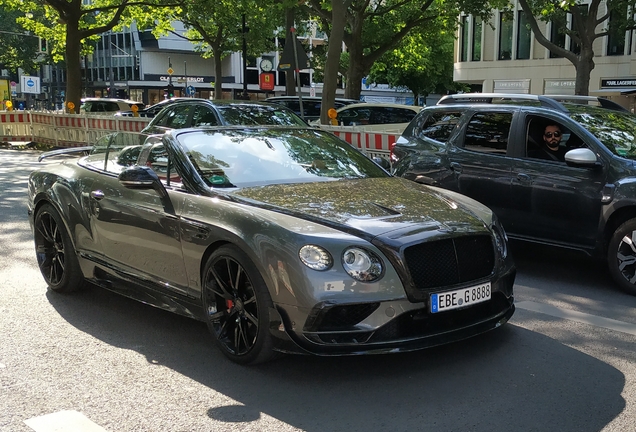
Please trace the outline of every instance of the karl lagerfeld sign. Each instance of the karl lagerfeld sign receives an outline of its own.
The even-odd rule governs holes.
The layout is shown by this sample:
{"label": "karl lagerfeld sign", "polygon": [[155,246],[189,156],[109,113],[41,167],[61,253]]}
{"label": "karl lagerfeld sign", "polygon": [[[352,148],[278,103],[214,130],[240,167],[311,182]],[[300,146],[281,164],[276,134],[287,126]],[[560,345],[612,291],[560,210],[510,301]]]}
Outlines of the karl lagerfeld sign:
{"label": "karl lagerfeld sign", "polygon": [[636,78],[629,78],[625,79],[601,79],[601,87],[605,88],[622,87],[636,87]]}

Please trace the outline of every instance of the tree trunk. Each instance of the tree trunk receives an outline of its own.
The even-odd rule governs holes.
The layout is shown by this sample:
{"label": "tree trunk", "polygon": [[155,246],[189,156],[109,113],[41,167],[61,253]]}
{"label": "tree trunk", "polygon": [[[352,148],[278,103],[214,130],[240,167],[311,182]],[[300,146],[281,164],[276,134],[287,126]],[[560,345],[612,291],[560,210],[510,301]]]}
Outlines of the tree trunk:
{"label": "tree trunk", "polygon": [[594,54],[591,48],[585,48],[581,47],[581,53],[579,61],[574,64],[576,72],[575,87],[575,95],[583,95],[587,96],[589,93],[589,85],[591,72],[596,67],[593,58]]}
{"label": "tree trunk", "polygon": [[223,99],[222,82],[222,60],[220,59],[220,55],[215,55],[214,59],[215,63],[215,72],[214,99]]}
{"label": "tree trunk", "polygon": [[413,94],[413,104],[414,106],[418,106],[419,104],[419,93],[416,91],[412,90]]}
{"label": "tree trunk", "polygon": [[328,47],[327,57],[325,65],[320,120],[322,124],[329,124],[328,110],[334,107],[342,43],[346,21],[346,0],[332,0],[332,26]]}
{"label": "tree trunk", "polygon": [[222,52],[217,44],[216,46],[212,46],[213,54],[215,75],[214,92],[214,99],[219,100],[223,98],[222,89],[222,57],[221,59]]}
{"label": "tree trunk", "polygon": [[346,80],[345,97],[352,99],[360,99],[362,80],[366,74],[365,67],[365,60],[362,45],[362,32],[363,22],[360,16],[355,15],[353,20],[350,38],[352,43],[346,47],[349,49],[349,63],[347,71]]}
{"label": "tree trunk", "polygon": [[[66,27],[66,47],[65,51],[66,59],[66,72],[67,76],[65,94],[65,108],[68,113],[79,113],[81,102],[82,87],[80,54],[81,42],[77,21],[68,21]],[[73,103],[73,109],[69,109],[69,103]]]}

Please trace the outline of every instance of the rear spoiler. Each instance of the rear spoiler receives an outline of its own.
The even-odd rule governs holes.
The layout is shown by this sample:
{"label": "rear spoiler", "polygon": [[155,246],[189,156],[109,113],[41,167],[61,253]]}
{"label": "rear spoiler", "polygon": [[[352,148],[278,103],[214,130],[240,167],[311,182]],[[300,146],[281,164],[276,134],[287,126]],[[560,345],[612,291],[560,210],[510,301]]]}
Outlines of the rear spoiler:
{"label": "rear spoiler", "polygon": [[88,155],[95,146],[85,146],[81,147],[77,147],[67,148],[56,150],[51,151],[43,153],[38,157],[38,162],[41,162],[43,159],[65,155],[71,155],[77,153],[81,155]]}

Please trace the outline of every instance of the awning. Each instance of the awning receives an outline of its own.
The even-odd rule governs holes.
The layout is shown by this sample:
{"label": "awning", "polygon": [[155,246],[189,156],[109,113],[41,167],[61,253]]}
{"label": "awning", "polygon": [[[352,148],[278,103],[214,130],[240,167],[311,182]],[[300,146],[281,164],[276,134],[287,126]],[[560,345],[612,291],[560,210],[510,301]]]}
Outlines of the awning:
{"label": "awning", "polygon": [[636,87],[617,87],[615,88],[608,88],[596,90],[589,91],[590,95],[601,96],[624,96],[636,94]]}

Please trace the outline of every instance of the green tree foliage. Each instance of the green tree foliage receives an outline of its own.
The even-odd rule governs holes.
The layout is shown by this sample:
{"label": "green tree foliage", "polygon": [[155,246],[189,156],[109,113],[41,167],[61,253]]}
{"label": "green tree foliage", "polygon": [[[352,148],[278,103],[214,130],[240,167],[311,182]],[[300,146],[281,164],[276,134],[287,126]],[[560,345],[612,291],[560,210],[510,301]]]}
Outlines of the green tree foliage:
{"label": "green tree foliage", "polygon": [[[596,39],[610,35],[623,38],[626,30],[635,29],[634,14],[629,15],[627,11],[634,11],[636,5],[634,0],[592,0],[588,3],[578,0],[518,0],[527,18],[528,22],[538,42],[553,53],[570,61],[576,70],[575,93],[579,95],[588,95],[590,75],[595,66],[593,45]],[[544,32],[539,28],[538,21],[551,22],[558,27],[561,34],[568,35],[572,43],[570,48],[551,40],[550,35]],[[573,24],[570,28],[566,25],[568,14]]]}
{"label": "green tree foliage", "polygon": [[[486,2],[479,0],[392,0],[377,1],[361,0],[308,0],[308,5],[314,14],[318,16],[329,36],[329,49],[339,50],[339,35],[335,41],[332,35],[342,33],[342,40],[346,45],[349,56],[346,74],[347,84],[345,96],[356,99],[360,97],[362,78],[367,75],[375,62],[387,52],[398,46],[403,39],[412,32],[422,29],[434,30],[441,20],[452,20],[456,23],[460,11],[478,14],[483,17],[489,17],[493,7],[506,6],[508,0],[493,0]],[[335,77],[332,83],[328,73],[330,62],[328,57],[325,66],[325,81],[323,91],[323,107],[328,106],[324,103],[325,93],[335,93]],[[331,65],[335,69],[341,59],[334,56]],[[321,121],[326,122],[326,116],[321,116]],[[335,6],[341,7],[335,14]]]}
{"label": "green tree foliage", "polygon": [[439,93],[444,94],[451,90],[456,90],[462,86],[453,82],[454,30],[447,20],[447,24],[441,23],[434,27],[438,31],[428,32],[421,29],[406,36],[397,47],[385,53],[372,67],[368,77],[370,82],[385,83],[398,88],[408,88],[414,95],[415,104],[419,96],[425,97],[431,93]]}
{"label": "green tree foliage", "polygon": [[18,11],[6,10],[0,5],[0,69],[7,69],[11,73],[13,78],[17,80],[17,70],[20,68],[29,74],[33,74],[37,72],[38,67],[39,41],[38,37],[28,34],[27,30],[15,21],[24,14]]}
{"label": "green tree foliage", "polygon": [[150,26],[168,26],[165,20],[161,20],[162,14],[179,6],[181,0],[93,0],[88,4],[81,0],[0,0],[0,7],[22,12],[22,16],[15,21],[36,35],[48,40],[53,61],[64,61],[66,65],[66,102],[72,102],[75,111],[79,110],[82,84],[80,56],[83,50],[91,50],[86,43],[107,31],[120,29],[134,20],[140,29]]}
{"label": "green tree foliage", "polygon": [[201,53],[204,58],[214,58],[215,72],[215,98],[220,99],[222,95],[221,79],[222,75],[222,60],[233,52],[242,51],[243,42],[242,21],[244,15],[248,30],[245,37],[248,56],[258,56],[262,53],[274,50],[274,41],[275,31],[283,25],[283,9],[279,3],[271,0],[258,1],[254,0],[243,0],[239,1],[229,0],[189,0],[171,17],[184,23],[189,30],[182,36],[195,44],[195,49]]}

